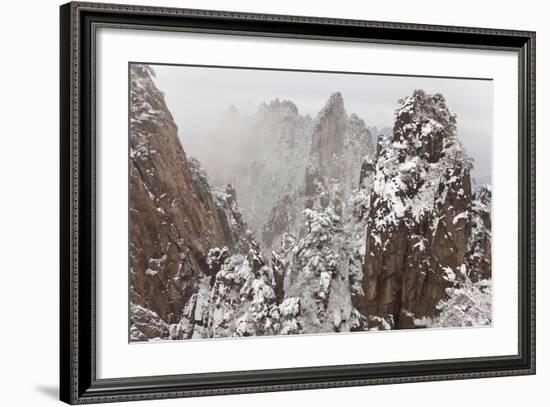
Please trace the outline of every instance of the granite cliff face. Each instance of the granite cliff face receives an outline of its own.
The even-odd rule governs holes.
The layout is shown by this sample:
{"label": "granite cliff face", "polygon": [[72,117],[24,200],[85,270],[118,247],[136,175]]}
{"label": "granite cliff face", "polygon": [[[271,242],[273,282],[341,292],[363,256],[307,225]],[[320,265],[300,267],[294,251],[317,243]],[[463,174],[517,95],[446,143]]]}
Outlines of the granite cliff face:
{"label": "granite cliff face", "polygon": [[152,79],[153,71],[145,65],[132,65],[130,75],[130,92],[131,102],[130,125],[130,227],[131,339],[138,340],[169,336],[168,326],[179,321],[182,316],[182,311],[196,292],[198,283],[209,271],[207,257],[209,249],[216,246],[226,246],[232,249],[239,249],[241,235],[246,228],[240,218],[228,219],[237,212],[231,208],[235,201],[229,193],[222,204],[219,192],[214,199],[206,175],[197,160],[187,157],[179,140],[175,123],[165,103],[163,95],[156,87]]}
{"label": "granite cliff face", "polygon": [[346,197],[351,195],[358,186],[361,187],[363,178],[362,176],[362,169],[365,162],[371,162],[375,154],[375,147],[373,141],[373,133],[367,127],[364,120],[360,118],[357,114],[352,113],[347,120],[346,132],[344,142],[344,174],[346,174],[346,179],[344,185],[344,194]]}
{"label": "granite cliff face", "polygon": [[316,118],[312,133],[308,164],[306,169],[305,184],[306,207],[310,209],[326,208],[331,204],[337,214],[341,216],[344,203],[350,196],[353,190],[358,187],[361,167],[363,160],[373,156],[374,152],[372,137],[363,120],[355,114],[348,115],[344,106],[344,101],[340,92],[333,93]]}
{"label": "granite cliff face", "polygon": [[[416,90],[412,96],[402,101],[402,106],[397,113],[393,132],[379,141],[379,152],[374,168],[373,191],[370,198],[371,206],[368,218],[362,295],[354,297],[354,305],[364,318],[364,324],[383,329],[415,327],[414,319],[431,318],[439,314],[438,305],[447,295],[447,290],[468,276],[475,279],[490,277],[490,244],[487,238],[490,234],[490,222],[486,205],[473,197],[470,176],[471,162],[465,153],[456,135],[456,117],[449,110],[443,97],[439,94],[431,95]],[[471,233],[477,227],[478,233]]]}
{"label": "granite cliff face", "polygon": [[306,170],[305,181],[306,209],[323,209],[331,205],[337,214],[341,215],[342,209],[342,184],[344,172],[344,137],[346,129],[346,114],[342,97],[339,93],[334,93],[318,115],[314,127],[308,165]]}

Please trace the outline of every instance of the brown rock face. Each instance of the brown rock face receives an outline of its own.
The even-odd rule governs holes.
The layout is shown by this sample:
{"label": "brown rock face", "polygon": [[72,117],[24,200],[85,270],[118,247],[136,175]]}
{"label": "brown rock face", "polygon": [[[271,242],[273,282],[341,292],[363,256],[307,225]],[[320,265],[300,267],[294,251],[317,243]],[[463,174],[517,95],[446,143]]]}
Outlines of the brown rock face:
{"label": "brown rock face", "polygon": [[469,173],[471,165],[456,136],[456,118],[448,109],[441,95],[428,95],[421,91],[415,91],[414,95],[404,100],[402,108],[398,111],[393,134],[380,141],[368,222],[363,284],[364,295],[354,297],[354,305],[363,316],[378,316],[384,320],[378,328],[413,328],[415,318],[435,316],[438,312],[436,306],[446,295],[445,290],[466,273],[479,273],[481,262],[485,271],[481,273],[486,277],[490,277],[490,264],[475,254],[475,264],[467,259],[482,246],[490,258],[490,237],[471,234],[474,218],[490,229],[490,218],[476,214]]}
{"label": "brown rock face", "polygon": [[325,106],[318,115],[313,131],[309,162],[305,174],[305,193],[306,199],[305,206],[309,209],[324,209],[331,205],[339,216],[342,212],[342,187],[344,172],[344,150],[347,121],[347,116],[341,94],[338,92],[331,95]]}
{"label": "brown rock face", "polygon": [[214,201],[217,208],[217,216],[222,226],[224,240],[227,247],[232,248],[234,252],[238,252],[242,253],[247,251],[252,241],[251,231],[249,231],[241,213],[237,201],[237,194],[235,189],[231,184],[227,184],[224,190],[216,189],[212,190]]}
{"label": "brown rock face", "polygon": [[316,118],[312,133],[308,164],[306,168],[305,183],[306,209],[326,209],[331,203],[338,216],[342,215],[342,206],[360,183],[360,169],[364,160],[371,161],[374,150],[371,132],[367,129],[365,122],[354,113],[348,116],[344,106],[344,101],[340,92],[333,93]]}
{"label": "brown rock face", "polygon": [[217,208],[204,172],[192,160],[188,159],[179,140],[176,125],[165,103],[163,95],[156,87],[151,78],[154,73],[147,65],[131,65],[130,77],[131,110],[130,115],[130,262],[132,311],[130,316],[135,329],[139,330],[139,320],[158,318],[162,321],[156,324],[159,328],[154,332],[140,332],[145,339],[156,333],[167,335],[163,323],[176,323],[181,318],[184,307],[196,292],[196,286],[202,275],[208,273],[206,258],[209,248],[217,246],[232,246],[236,239],[227,229],[224,209]]}
{"label": "brown rock face", "polygon": [[466,253],[466,264],[469,278],[475,282],[481,280],[490,279],[492,274],[491,241],[491,212],[490,208],[491,204],[492,194],[490,187],[486,185],[479,189],[471,206],[468,220],[468,224],[471,230],[471,236],[468,242]]}
{"label": "brown rock face", "polygon": [[334,93],[329,99],[322,111],[318,114],[316,122],[313,130],[310,154],[310,161],[306,169],[306,207],[310,208],[314,207],[313,199],[317,198],[320,199],[320,204],[323,208],[327,207],[330,201],[330,184],[334,181],[341,180],[344,170],[343,162],[344,142],[346,127],[347,116],[344,106],[342,97],[340,93]]}
{"label": "brown rock face", "polygon": [[343,170],[342,159],[344,147],[344,139],[346,128],[347,115],[345,110],[342,95],[338,92],[332,94],[324,108],[319,114],[317,120],[313,133],[311,150],[310,155],[318,158],[318,163],[325,178],[331,178],[338,179],[342,174]]}

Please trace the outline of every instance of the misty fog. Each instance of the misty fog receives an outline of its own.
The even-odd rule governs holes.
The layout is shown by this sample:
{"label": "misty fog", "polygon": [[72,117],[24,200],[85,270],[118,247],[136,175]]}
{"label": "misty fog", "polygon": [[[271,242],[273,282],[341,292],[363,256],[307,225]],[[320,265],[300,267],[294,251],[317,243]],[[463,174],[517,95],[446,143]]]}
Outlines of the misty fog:
{"label": "misty fog", "polygon": [[474,161],[473,178],[480,182],[490,182],[492,162],[493,116],[493,84],[491,80],[481,79],[461,79],[306,72],[158,65],[151,65],[156,73],[155,82],[164,93],[169,108],[178,126],[179,136],[186,152],[200,160],[215,185],[230,182],[227,178],[228,165],[247,157],[239,157],[241,144],[246,135],[243,126],[250,122],[262,103],[269,103],[275,99],[292,101],[302,115],[310,115],[313,119],[324,105],[331,94],[337,91],[342,94],[347,114],[355,113],[366,122],[367,127],[380,129],[393,127],[394,113],[399,105],[398,100],[412,94],[414,89],[423,89],[429,93],[442,93],[446,99],[448,106],[456,113],[459,138]]}

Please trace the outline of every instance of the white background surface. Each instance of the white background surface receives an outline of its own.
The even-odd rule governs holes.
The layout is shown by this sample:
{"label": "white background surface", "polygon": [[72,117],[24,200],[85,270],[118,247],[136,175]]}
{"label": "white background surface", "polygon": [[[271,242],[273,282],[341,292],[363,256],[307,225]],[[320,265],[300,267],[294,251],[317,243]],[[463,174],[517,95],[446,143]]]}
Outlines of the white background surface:
{"label": "white background surface", "polygon": [[[4,24],[0,25],[3,53],[1,68],[2,156],[0,163],[2,194],[0,217],[1,232],[2,278],[0,300],[2,315],[2,337],[0,349],[2,384],[0,399],[3,405],[45,405],[57,403],[58,359],[58,34],[58,1],[12,2],[3,6]],[[459,406],[466,404],[481,405],[544,405],[545,386],[550,379],[547,347],[549,296],[542,296],[542,288],[548,284],[544,272],[549,260],[544,249],[550,243],[543,233],[550,228],[550,219],[543,209],[548,206],[548,187],[543,182],[550,165],[543,157],[550,153],[547,139],[541,135],[548,133],[548,120],[542,112],[548,111],[549,82],[547,78],[550,28],[546,28],[547,14],[543,2],[465,1],[444,4],[438,1],[402,1],[366,3],[343,0],[329,3],[283,0],[265,2],[238,0],[163,1],[154,4],[162,5],[380,20],[537,30],[538,110],[538,208],[538,311],[538,376],[430,383],[232,396],[186,400],[188,406],[237,405],[241,406],[328,405],[351,403],[388,405]],[[181,405],[182,400],[148,402],[158,406]],[[133,0],[138,4],[154,3]]]}
{"label": "white background surface", "polygon": [[[97,322],[98,378],[104,378],[277,368],[469,357],[517,354],[517,270],[509,265],[517,264],[517,201],[506,191],[517,191],[517,58],[516,53],[427,47],[412,47],[299,40],[255,38],[236,36],[209,36],[185,33],[156,33],[104,28],[99,30],[97,52],[97,215]],[[493,78],[495,131],[499,141],[494,145],[493,214],[493,326],[489,328],[425,330],[290,336],[259,338],[138,344],[127,344],[128,298],[128,206],[127,137],[128,61],[141,61],[145,59],[156,62],[311,69],[339,71],[474,77]]]}

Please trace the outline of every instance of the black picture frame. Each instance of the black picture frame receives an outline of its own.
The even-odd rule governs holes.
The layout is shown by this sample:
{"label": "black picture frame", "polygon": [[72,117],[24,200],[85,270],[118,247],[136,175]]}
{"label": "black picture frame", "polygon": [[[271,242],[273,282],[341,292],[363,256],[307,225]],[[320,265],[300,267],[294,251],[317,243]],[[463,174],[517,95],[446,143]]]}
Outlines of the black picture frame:
{"label": "black picture frame", "polygon": [[[77,404],[304,389],[517,375],[535,374],[535,32],[351,20],[120,5],[73,2],[60,6],[60,296],[60,399],[66,403]],[[519,350],[515,355],[429,361],[397,362],[359,365],[312,367],[218,373],[103,379],[96,378],[95,307],[95,110],[95,29],[106,25],[136,30],[166,30],[341,41],[350,41],[515,51],[519,58],[519,133],[518,200],[519,206],[518,245]]]}

